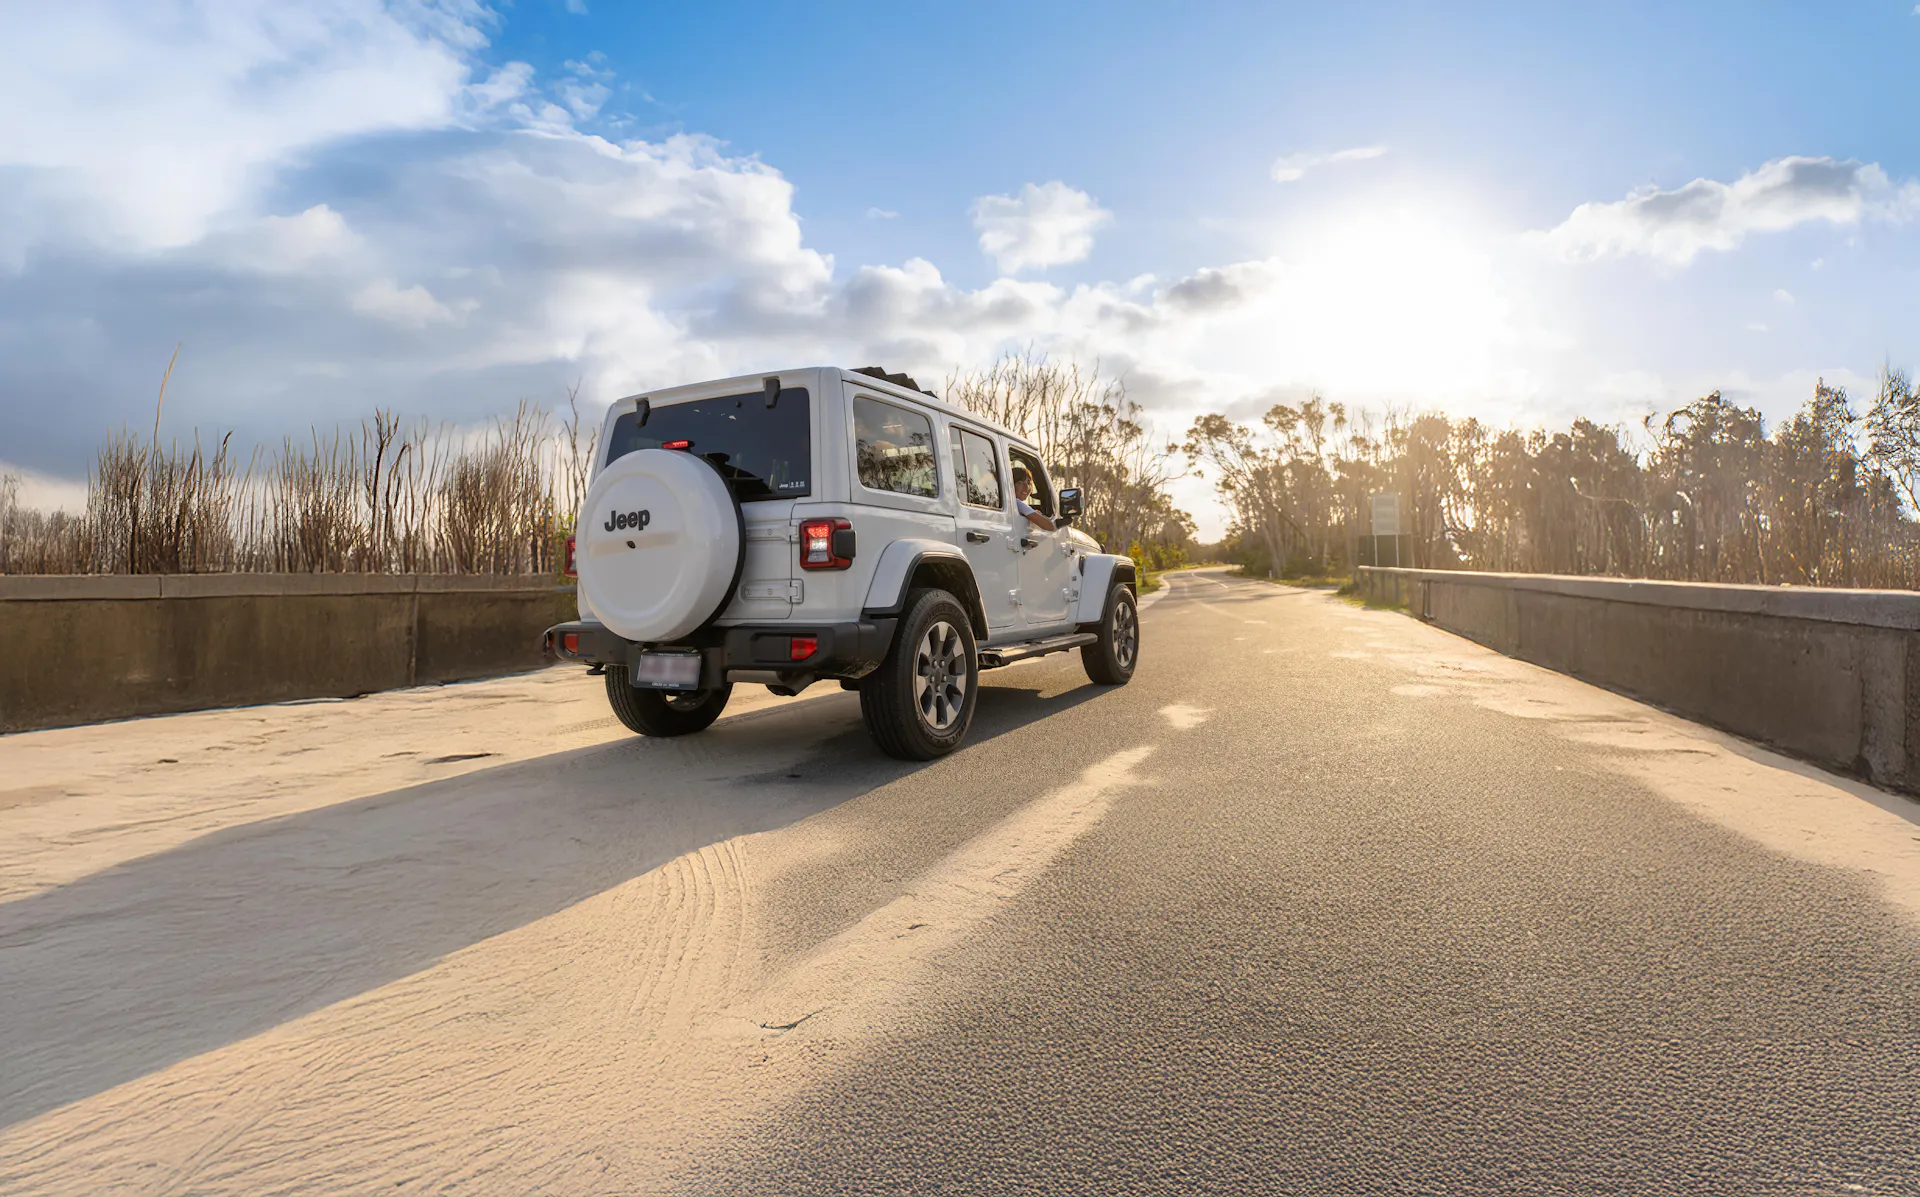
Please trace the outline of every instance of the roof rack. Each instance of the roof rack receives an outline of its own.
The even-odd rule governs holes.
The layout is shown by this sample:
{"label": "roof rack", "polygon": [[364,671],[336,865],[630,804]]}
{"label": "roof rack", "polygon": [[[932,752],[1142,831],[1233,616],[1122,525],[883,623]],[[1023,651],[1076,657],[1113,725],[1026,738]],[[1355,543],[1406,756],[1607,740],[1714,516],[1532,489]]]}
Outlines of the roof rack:
{"label": "roof rack", "polygon": [[904,373],[889,373],[881,366],[866,366],[855,369],[853,373],[861,374],[879,379],[901,387],[937,398],[935,393],[920,386],[914,378]]}

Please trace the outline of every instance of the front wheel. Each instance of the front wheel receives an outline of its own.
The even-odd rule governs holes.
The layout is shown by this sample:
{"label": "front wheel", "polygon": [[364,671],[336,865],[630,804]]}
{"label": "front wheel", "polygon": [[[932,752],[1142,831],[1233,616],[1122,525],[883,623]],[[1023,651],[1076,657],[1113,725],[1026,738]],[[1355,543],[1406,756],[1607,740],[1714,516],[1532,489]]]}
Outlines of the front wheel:
{"label": "front wheel", "polygon": [[905,760],[929,760],[950,753],[964,740],[977,700],[978,669],[973,632],[966,611],[950,593],[935,589],[920,589],[909,593],[893,646],[886,660],[860,683],[861,707],[864,720],[876,744],[888,755]]}
{"label": "front wheel", "polygon": [[731,683],[725,683],[714,689],[690,693],[670,692],[634,687],[630,684],[628,666],[608,665],[605,670],[605,684],[611,709],[625,726],[636,733],[654,737],[680,736],[704,730],[721,715],[730,697]]}
{"label": "front wheel", "polygon": [[1120,582],[1111,590],[1099,629],[1097,642],[1081,647],[1083,664],[1090,679],[1097,683],[1112,685],[1126,684],[1133,674],[1139,656],[1140,632],[1136,601],[1131,588]]}

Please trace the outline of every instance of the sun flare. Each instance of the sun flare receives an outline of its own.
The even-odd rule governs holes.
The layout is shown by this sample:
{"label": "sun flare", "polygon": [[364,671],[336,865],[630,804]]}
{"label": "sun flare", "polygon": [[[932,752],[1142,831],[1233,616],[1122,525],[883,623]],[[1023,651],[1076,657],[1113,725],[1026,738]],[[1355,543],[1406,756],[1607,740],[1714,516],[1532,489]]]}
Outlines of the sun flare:
{"label": "sun flare", "polygon": [[1292,242],[1285,252],[1267,261],[1263,294],[1207,334],[1209,356],[1235,371],[1321,389],[1333,397],[1362,402],[1422,401],[1487,391],[1496,384],[1516,339],[1511,320],[1512,302],[1496,275],[1493,256],[1483,242],[1466,232],[1419,215],[1401,212],[1344,216]]}

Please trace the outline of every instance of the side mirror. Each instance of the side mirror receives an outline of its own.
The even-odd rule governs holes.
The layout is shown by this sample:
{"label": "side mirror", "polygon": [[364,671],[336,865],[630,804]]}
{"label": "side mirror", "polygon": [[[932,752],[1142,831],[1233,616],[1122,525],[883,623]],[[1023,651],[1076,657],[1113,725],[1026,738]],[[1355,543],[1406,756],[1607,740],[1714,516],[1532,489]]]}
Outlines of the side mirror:
{"label": "side mirror", "polygon": [[1083,514],[1083,495],[1082,488],[1076,487],[1061,488],[1058,493],[1059,523],[1070,523],[1078,519]]}

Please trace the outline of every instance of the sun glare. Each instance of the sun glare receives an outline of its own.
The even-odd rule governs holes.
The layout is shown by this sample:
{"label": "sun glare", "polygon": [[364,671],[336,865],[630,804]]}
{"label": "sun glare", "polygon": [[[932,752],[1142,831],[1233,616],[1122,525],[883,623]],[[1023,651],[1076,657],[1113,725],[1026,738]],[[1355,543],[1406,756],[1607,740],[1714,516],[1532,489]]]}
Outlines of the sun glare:
{"label": "sun glare", "polygon": [[1273,262],[1264,301],[1253,305],[1218,350],[1249,376],[1283,379],[1353,401],[1388,401],[1419,404],[1484,393],[1497,386],[1514,342],[1510,301],[1496,281],[1492,256],[1468,233],[1411,213],[1344,216],[1295,241]]}

